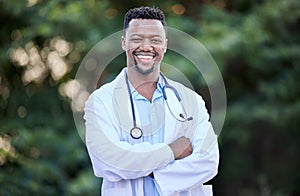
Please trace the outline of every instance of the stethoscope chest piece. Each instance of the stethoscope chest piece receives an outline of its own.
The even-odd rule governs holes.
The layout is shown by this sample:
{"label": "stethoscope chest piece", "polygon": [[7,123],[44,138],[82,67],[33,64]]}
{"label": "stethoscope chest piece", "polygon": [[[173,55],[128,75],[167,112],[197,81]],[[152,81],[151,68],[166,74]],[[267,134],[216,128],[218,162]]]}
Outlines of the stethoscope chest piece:
{"label": "stethoscope chest piece", "polygon": [[131,137],[135,139],[140,139],[141,138],[143,133],[141,129],[138,127],[133,127],[130,132]]}

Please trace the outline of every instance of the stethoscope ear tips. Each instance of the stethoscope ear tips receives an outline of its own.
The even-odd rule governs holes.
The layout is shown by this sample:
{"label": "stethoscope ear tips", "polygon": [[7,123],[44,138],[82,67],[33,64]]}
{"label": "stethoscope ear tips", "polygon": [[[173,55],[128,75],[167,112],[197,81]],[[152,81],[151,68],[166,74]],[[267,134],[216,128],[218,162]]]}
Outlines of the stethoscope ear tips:
{"label": "stethoscope ear tips", "polygon": [[187,121],[193,120],[193,117],[189,117],[188,119],[187,117]]}
{"label": "stethoscope ear tips", "polygon": [[183,114],[181,113],[180,112],[179,116],[186,121],[194,120],[193,119],[193,117],[191,117],[185,118]]}

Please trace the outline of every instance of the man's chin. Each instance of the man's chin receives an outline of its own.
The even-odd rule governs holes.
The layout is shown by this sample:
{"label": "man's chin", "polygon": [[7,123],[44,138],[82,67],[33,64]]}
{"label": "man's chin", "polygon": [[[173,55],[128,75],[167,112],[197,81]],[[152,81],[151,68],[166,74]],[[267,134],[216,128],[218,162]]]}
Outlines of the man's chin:
{"label": "man's chin", "polygon": [[154,69],[154,65],[153,65],[150,67],[148,67],[144,68],[144,67],[140,65],[136,65],[134,66],[137,71],[138,72],[143,75],[148,75],[153,72],[155,68]]}

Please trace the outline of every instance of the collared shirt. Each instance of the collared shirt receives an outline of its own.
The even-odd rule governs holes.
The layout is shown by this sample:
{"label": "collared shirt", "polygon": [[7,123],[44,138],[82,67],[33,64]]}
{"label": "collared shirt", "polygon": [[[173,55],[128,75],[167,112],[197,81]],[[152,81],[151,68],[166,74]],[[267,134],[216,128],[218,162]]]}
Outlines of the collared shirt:
{"label": "collared shirt", "polygon": [[[160,79],[157,84],[157,87],[153,94],[151,102],[143,96],[138,93],[129,82],[130,87],[133,100],[135,102],[137,113],[139,114],[140,124],[143,131],[143,136],[141,139],[142,142],[148,142],[152,144],[159,143],[163,143],[164,139],[164,123],[162,124],[152,118],[161,118],[160,109],[164,109],[164,100],[162,92],[163,84],[160,77]],[[159,196],[158,190],[156,188],[154,179],[148,176],[143,178],[143,184],[144,196]]]}

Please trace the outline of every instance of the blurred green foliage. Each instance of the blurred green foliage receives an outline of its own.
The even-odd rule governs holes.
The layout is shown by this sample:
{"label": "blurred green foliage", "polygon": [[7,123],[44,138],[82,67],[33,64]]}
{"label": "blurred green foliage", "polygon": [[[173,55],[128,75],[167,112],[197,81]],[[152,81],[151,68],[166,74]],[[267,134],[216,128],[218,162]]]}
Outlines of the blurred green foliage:
{"label": "blurred green foliage", "polygon": [[[0,185],[0,195],[97,195],[100,191],[101,180],[94,177],[91,165],[85,147],[76,130],[70,105],[70,98],[64,88],[75,76],[78,67],[85,54],[100,40],[122,28],[124,14],[130,8],[146,4],[140,1],[102,0],[71,1],[61,0],[30,0],[26,1],[12,0],[8,1],[0,0],[0,19],[1,23],[0,38]],[[170,0],[168,1],[154,1],[147,6],[158,6],[165,12],[168,25],[188,33],[199,40],[210,52],[216,61],[222,73],[227,90],[228,108],[224,127],[219,138],[221,158],[218,176],[212,180],[215,195],[300,195],[300,174],[298,170],[300,159],[298,155],[300,147],[300,89],[298,85],[300,72],[300,0],[257,0],[253,1],[239,0],[205,0],[190,1]],[[166,56],[166,62],[178,65],[191,81],[198,81],[193,84],[195,90],[203,95],[209,106],[209,94],[206,86],[188,62],[170,51]],[[122,55],[111,63],[103,75],[110,80],[125,63],[125,59]]]}

